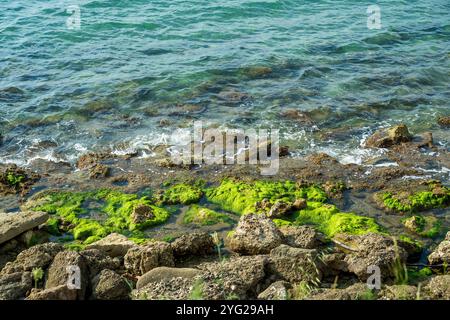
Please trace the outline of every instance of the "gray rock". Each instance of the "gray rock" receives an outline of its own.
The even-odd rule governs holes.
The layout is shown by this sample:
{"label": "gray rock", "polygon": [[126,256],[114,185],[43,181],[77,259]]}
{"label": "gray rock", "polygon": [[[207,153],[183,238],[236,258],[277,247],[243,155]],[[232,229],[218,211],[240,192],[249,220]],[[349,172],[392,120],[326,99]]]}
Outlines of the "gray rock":
{"label": "gray rock", "polygon": [[77,300],[77,290],[69,289],[66,284],[50,288],[43,290],[33,290],[30,295],[25,299],[27,300]]}
{"label": "gray rock", "polygon": [[129,249],[138,246],[126,237],[117,233],[113,233],[100,240],[86,246],[86,249],[97,249],[104,252],[108,255],[112,257],[121,257],[125,256]]}
{"label": "gray rock", "polygon": [[180,258],[188,256],[204,256],[212,254],[215,252],[215,246],[212,237],[208,233],[204,232],[197,232],[183,235],[175,240],[171,245],[173,253],[176,258]]}
{"label": "gray rock", "polygon": [[313,228],[309,226],[285,226],[280,228],[280,230],[284,237],[284,242],[288,245],[293,247],[309,249],[314,249],[318,247],[321,243],[322,236]]}
{"label": "gray rock", "polygon": [[0,276],[0,300],[14,300],[22,298],[25,298],[27,292],[32,289],[32,276],[31,272],[17,272],[15,273],[5,274]]}
{"label": "gray rock", "polygon": [[314,293],[306,299],[311,300],[374,300],[377,298],[377,294],[369,289],[365,283],[357,283],[343,289],[321,289],[318,293]]}
{"label": "gray rock", "polygon": [[312,249],[305,249],[295,248],[285,245],[280,245],[279,247],[275,248],[270,252],[268,269],[270,273],[280,278],[293,283],[296,283],[304,281],[308,283],[316,283],[322,279],[321,265],[318,259],[317,251]]}
{"label": "gray rock", "polygon": [[140,277],[137,282],[136,287],[138,290],[143,288],[150,283],[156,283],[168,280],[175,278],[192,279],[201,274],[200,270],[191,268],[178,268],[162,267],[158,267],[151,270],[145,274]]}
{"label": "gray rock", "polygon": [[88,268],[90,277],[93,278],[98,274],[104,269],[116,270],[121,267],[121,263],[119,258],[113,258],[109,256],[104,252],[96,249],[90,249],[86,250],[80,251],[80,255],[84,257],[87,263]]}
{"label": "gray rock", "polygon": [[263,300],[287,300],[289,297],[289,290],[292,286],[290,284],[284,281],[279,281],[272,283],[269,287],[258,295],[258,299]]}
{"label": "gray rock", "polygon": [[72,275],[69,268],[79,268],[80,276],[79,280],[80,289],[76,289],[77,293],[77,298],[82,301],[85,297],[85,293],[89,282],[89,276],[87,264],[86,260],[83,256],[76,252],[72,251],[64,251],[57,254],[49,268],[45,288],[48,289],[64,285],[74,284],[71,280]]}
{"label": "gray rock", "polygon": [[43,212],[37,212],[27,211],[14,214],[4,213],[0,213],[0,244],[12,239],[17,236],[44,223],[48,220],[48,214]]}
{"label": "gray rock", "polygon": [[63,251],[63,247],[59,244],[53,243],[46,243],[38,245],[32,247],[19,253],[15,260],[7,263],[0,273],[0,275],[18,272],[31,271],[35,268],[39,268],[46,269],[50,265],[54,258],[59,252]]}
{"label": "gray rock", "polygon": [[271,220],[263,215],[248,214],[241,217],[235,230],[231,233],[227,239],[227,244],[232,251],[242,254],[247,255],[266,254],[270,252],[270,250],[282,244],[283,236],[272,220]]}
{"label": "gray rock", "polygon": [[92,298],[100,300],[125,300],[129,299],[129,295],[131,291],[130,287],[124,278],[112,270],[104,269],[94,278],[92,285]]}
{"label": "gray rock", "polygon": [[154,241],[144,246],[130,248],[125,256],[124,262],[126,270],[134,275],[142,275],[146,273],[154,268],[158,267],[163,266],[173,267],[175,265],[173,251],[171,245],[165,242]]}
{"label": "gray rock", "polygon": [[443,264],[444,263],[450,264],[450,232],[448,232],[445,238],[429,256],[428,259],[431,265]]}
{"label": "gray rock", "polygon": [[450,275],[439,275],[434,277],[433,277],[424,288],[424,291],[429,294],[429,297],[434,300],[442,299],[443,300],[450,300]]}

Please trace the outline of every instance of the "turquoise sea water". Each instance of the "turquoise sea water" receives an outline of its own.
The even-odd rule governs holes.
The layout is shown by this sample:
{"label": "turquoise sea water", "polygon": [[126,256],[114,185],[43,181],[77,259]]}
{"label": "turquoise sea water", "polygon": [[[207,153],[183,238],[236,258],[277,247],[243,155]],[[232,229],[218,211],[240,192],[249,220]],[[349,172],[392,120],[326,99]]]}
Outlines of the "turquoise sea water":
{"label": "turquoise sea water", "polygon": [[[345,162],[357,162],[370,154],[359,145],[368,134],[379,127],[403,121],[415,132],[432,130],[437,141],[447,147],[450,135],[436,124],[436,117],[450,113],[450,0],[364,2],[355,0],[330,1],[268,0],[190,0],[153,0],[74,1],[0,0],[0,130],[4,136],[0,151],[0,161],[24,163],[38,157],[57,160],[73,160],[85,151],[109,149],[121,152],[136,150],[145,154],[160,140],[162,134],[174,132],[178,128],[188,128],[193,120],[202,120],[207,126],[280,129],[283,141],[300,155],[314,150],[330,152]],[[367,24],[367,6],[377,4],[381,10],[381,29],[368,29]],[[69,29],[65,23],[71,15],[65,9],[78,4],[80,11],[80,29]],[[282,114],[291,109],[308,112],[309,120],[305,122]]]}

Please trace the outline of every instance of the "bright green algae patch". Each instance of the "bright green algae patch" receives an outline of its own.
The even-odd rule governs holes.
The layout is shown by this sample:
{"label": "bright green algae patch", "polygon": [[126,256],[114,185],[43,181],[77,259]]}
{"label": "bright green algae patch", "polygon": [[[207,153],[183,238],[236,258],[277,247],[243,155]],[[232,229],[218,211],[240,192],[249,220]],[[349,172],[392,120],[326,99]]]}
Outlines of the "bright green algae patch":
{"label": "bright green algae patch", "polygon": [[274,221],[278,226],[289,225],[312,225],[327,236],[331,238],[340,233],[343,233],[357,235],[364,234],[369,232],[378,233],[384,232],[383,228],[379,225],[376,222],[373,218],[361,216],[351,213],[342,212],[334,205],[317,202],[309,201],[306,208],[294,213],[289,220],[275,219]]}
{"label": "bright green algae patch", "polygon": [[168,204],[185,204],[185,205],[198,202],[201,198],[203,196],[203,192],[200,187],[195,186],[186,184],[178,184],[168,188],[164,193],[162,199],[163,203]]}
{"label": "bright green algae patch", "polygon": [[430,209],[447,207],[450,203],[450,188],[440,186],[430,185],[428,190],[420,191],[406,196],[404,191],[397,194],[390,192],[383,193],[381,197],[385,206],[386,207],[398,212],[415,212]]}
{"label": "bright green algae patch", "polygon": [[[139,197],[134,194],[127,194],[111,190],[101,190],[91,192],[55,192],[48,194],[41,200],[39,205],[33,208],[34,210],[47,212],[56,216],[50,218],[47,224],[49,231],[53,234],[59,234],[59,228],[65,229],[73,234],[74,239],[82,241],[86,244],[98,240],[112,232],[126,233],[127,235],[141,237],[144,235],[138,231],[148,227],[162,223],[169,218],[169,211],[154,205],[147,197]],[[132,217],[134,209],[140,206],[146,206],[151,214],[151,218],[139,223],[135,223]],[[98,206],[94,210],[88,207],[91,202]],[[96,215],[94,218],[93,211]]]}
{"label": "bright green algae patch", "polygon": [[322,202],[326,201],[327,197],[324,191],[318,187],[314,186],[298,186],[295,182],[289,181],[278,182],[262,181],[246,182],[236,181],[229,179],[225,179],[218,187],[207,189],[206,194],[207,200],[215,204],[220,205],[222,209],[238,214],[246,214],[255,212],[255,203],[267,198],[273,205],[277,200],[288,201],[293,201],[299,198],[307,199]]}
{"label": "bright green algae patch", "polygon": [[441,231],[441,227],[442,225],[441,221],[437,218],[433,216],[429,216],[413,215],[412,217],[406,218],[402,220],[403,224],[409,229],[420,236],[428,238],[433,238],[439,235]]}
{"label": "bright green algae patch", "polygon": [[233,220],[225,214],[216,212],[216,211],[203,207],[197,205],[193,205],[186,211],[183,222],[190,225],[190,223],[204,226],[217,224],[220,223],[233,223]]}

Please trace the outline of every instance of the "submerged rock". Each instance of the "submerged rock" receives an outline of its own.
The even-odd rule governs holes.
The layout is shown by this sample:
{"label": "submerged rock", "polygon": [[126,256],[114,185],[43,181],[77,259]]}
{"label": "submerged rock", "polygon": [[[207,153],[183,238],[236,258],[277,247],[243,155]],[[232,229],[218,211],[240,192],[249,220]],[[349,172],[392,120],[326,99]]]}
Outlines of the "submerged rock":
{"label": "submerged rock", "polygon": [[157,267],[164,266],[172,267],[175,265],[173,252],[172,248],[169,243],[156,241],[148,244],[144,246],[130,248],[124,258],[125,267],[131,274],[140,276]]}
{"label": "submerged rock", "polygon": [[443,117],[439,117],[437,122],[438,122],[439,125],[443,127],[447,127],[446,128],[450,127],[450,116],[441,116]]}
{"label": "submerged rock", "polygon": [[441,242],[433,252],[429,255],[428,260],[429,261],[431,265],[444,264],[450,264],[450,232],[447,232],[445,239]]}
{"label": "submerged rock", "polygon": [[47,213],[41,212],[21,212],[16,214],[0,213],[0,244],[1,244],[11,239],[46,222],[49,217]]}
{"label": "submerged rock", "polygon": [[405,124],[401,124],[389,128],[381,129],[377,131],[371,136],[366,140],[366,147],[377,148],[388,148],[394,145],[396,145],[404,142],[408,142],[412,140],[412,136]]}
{"label": "submerged rock", "polygon": [[283,240],[283,236],[272,220],[262,215],[252,214],[246,214],[241,217],[235,230],[227,237],[227,242],[230,249],[235,252],[246,255],[267,254],[274,248],[280,245]]}

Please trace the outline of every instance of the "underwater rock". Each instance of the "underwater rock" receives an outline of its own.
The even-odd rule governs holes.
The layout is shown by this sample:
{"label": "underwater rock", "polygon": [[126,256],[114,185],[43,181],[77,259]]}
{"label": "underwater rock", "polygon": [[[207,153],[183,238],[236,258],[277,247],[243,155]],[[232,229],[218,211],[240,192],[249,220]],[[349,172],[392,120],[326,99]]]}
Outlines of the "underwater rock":
{"label": "underwater rock", "polygon": [[241,217],[235,230],[228,235],[227,240],[228,247],[233,251],[245,255],[267,254],[274,248],[282,244],[283,236],[272,220],[262,215],[252,214],[246,214]]}
{"label": "underwater rock", "polygon": [[175,266],[173,251],[171,245],[165,242],[156,241],[148,243],[144,246],[134,247],[128,250],[128,251],[124,258],[125,269],[132,274],[140,276],[157,267],[164,266],[172,267]]}
{"label": "underwater rock", "polygon": [[175,240],[171,245],[173,253],[176,258],[180,258],[188,256],[204,256],[209,255],[215,252],[215,245],[211,236],[206,232],[196,232],[183,235]]}
{"label": "underwater rock", "polygon": [[367,139],[365,143],[366,147],[375,148],[388,148],[394,145],[396,145],[404,142],[408,142],[412,140],[412,136],[409,131],[406,125],[401,124],[389,128],[383,129],[378,130],[371,136]]}
{"label": "underwater rock", "polygon": [[55,256],[60,252],[64,250],[63,246],[59,244],[55,243],[46,243],[44,244],[37,245],[23,251],[19,254],[13,262],[8,262],[5,267],[1,270],[0,275],[13,273],[20,272],[31,271],[36,268],[46,269],[52,262]]}
{"label": "underwater rock", "polygon": [[137,290],[141,289],[145,287],[151,283],[156,283],[176,278],[189,279],[193,279],[197,276],[201,274],[201,270],[190,268],[180,268],[162,267],[158,267],[151,270],[145,274],[140,277],[137,282],[136,287]]}
{"label": "underwater rock", "polygon": [[14,272],[16,273],[11,273],[0,275],[0,300],[13,300],[17,299],[24,298],[26,294],[32,287],[32,276],[31,272]]}
{"label": "underwater rock", "polygon": [[227,103],[236,104],[245,102],[251,99],[251,96],[246,93],[244,93],[232,88],[228,89],[226,89],[222,91],[218,94],[218,98],[222,100]]}
{"label": "underwater rock", "polygon": [[284,237],[284,242],[288,245],[292,247],[302,248],[307,249],[314,249],[318,247],[321,243],[322,236],[313,228],[309,226],[281,226],[280,230]]}
{"label": "underwater rock", "polygon": [[138,246],[134,242],[128,239],[127,237],[117,233],[112,233],[104,238],[86,246],[86,249],[97,249],[112,257],[121,257],[125,256],[129,249]]}
{"label": "underwater rock", "polygon": [[450,116],[442,116],[438,118],[437,123],[441,126],[446,128],[450,127]]}
{"label": "underwater rock", "polygon": [[79,268],[80,274],[80,289],[74,289],[77,293],[77,299],[84,300],[87,287],[89,283],[89,278],[87,262],[85,258],[77,252],[71,251],[64,251],[58,253],[55,257],[53,261],[48,270],[47,279],[45,284],[45,288],[48,289],[68,284],[69,276],[69,268]]}
{"label": "underwater rock", "polygon": [[281,113],[281,117],[287,120],[293,121],[301,125],[310,127],[316,124],[314,121],[311,117],[308,112],[304,112],[299,110],[293,109],[289,109],[287,110],[286,110]]}
{"label": "underwater rock", "polygon": [[340,242],[345,244],[352,248],[352,251],[345,256],[345,261],[348,265],[348,270],[357,275],[360,280],[365,281],[371,274],[367,272],[368,266],[378,266],[381,271],[381,275],[383,279],[393,277],[395,271],[393,267],[396,262],[402,264],[406,261],[407,255],[406,251],[402,248],[396,245],[392,239],[384,235],[373,233],[368,233],[360,236],[340,234],[338,238]]}
{"label": "underwater rock", "polygon": [[129,299],[130,287],[124,278],[112,270],[104,269],[96,276],[92,282],[92,299],[99,300],[125,300]]}
{"label": "underwater rock", "polygon": [[259,294],[257,298],[261,300],[287,300],[289,297],[289,291],[291,287],[290,283],[283,281],[277,281],[273,283],[269,286],[269,287]]}
{"label": "underwater rock", "polygon": [[25,299],[28,300],[77,300],[77,291],[75,290],[69,289],[67,285],[63,284],[58,286],[42,290],[37,290],[33,289],[30,295]]}
{"label": "underwater rock", "polygon": [[443,264],[445,264],[443,263],[450,264],[450,232],[447,232],[445,239],[441,242],[433,252],[429,255],[428,260],[429,261],[431,265]]}
{"label": "underwater rock", "polygon": [[0,213],[0,244],[12,239],[17,236],[40,225],[45,223],[48,219],[48,214],[43,212],[36,212],[28,211],[26,212],[21,212],[16,214]]}
{"label": "underwater rock", "polygon": [[297,283],[303,281],[307,283],[315,283],[321,280],[322,276],[320,269],[321,266],[318,260],[317,251],[312,249],[304,249],[296,248],[285,245],[281,245],[270,251],[269,262],[268,268],[271,274],[275,275],[275,276],[293,283]]}

